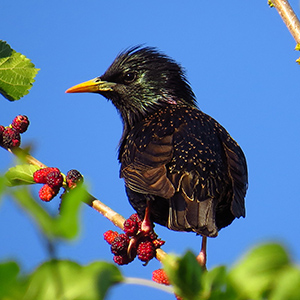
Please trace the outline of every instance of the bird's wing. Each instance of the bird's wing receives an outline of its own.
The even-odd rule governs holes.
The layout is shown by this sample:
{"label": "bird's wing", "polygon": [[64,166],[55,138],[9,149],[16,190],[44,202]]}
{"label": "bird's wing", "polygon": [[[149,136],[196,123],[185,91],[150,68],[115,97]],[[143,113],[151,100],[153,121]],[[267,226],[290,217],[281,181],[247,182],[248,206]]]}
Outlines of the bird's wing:
{"label": "bird's wing", "polygon": [[216,124],[219,133],[221,137],[222,142],[227,159],[228,171],[232,184],[232,197],[231,210],[235,217],[245,217],[245,205],[244,200],[248,186],[248,176],[246,160],[243,152],[237,143],[232,139],[224,128],[218,124]]}
{"label": "bird's wing", "polygon": [[173,158],[169,165],[169,177],[174,186],[177,193],[170,200],[170,209],[168,227],[173,230],[192,230],[198,233],[208,236],[216,236],[218,232],[218,227],[216,224],[216,208],[229,181],[227,170],[226,159],[221,141],[214,125],[215,120],[198,110],[191,110],[184,115],[184,120],[175,133],[173,138],[174,152]]}
{"label": "bird's wing", "polygon": [[[171,206],[169,228],[176,230],[187,230],[184,228],[190,228],[199,233],[210,236],[216,235],[218,230],[228,225],[237,217],[245,216],[245,208],[244,199],[247,187],[247,169],[245,157],[241,149],[224,128],[219,123],[209,116],[199,111],[194,111],[189,115],[188,126],[184,127],[174,134],[173,142],[174,144],[174,156],[177,159],[170,163],[170,178],[177,192],[171,200]],[[184,169],[180,168],[184,165]]]}
{"label": "bird's wing", "polygon": [[154,134],[146,141],[144,138],[135,138],[133,133],[128,136],[128,142],[124,148],[120,176],[125,179],[126,186],[135,192],[143,194],[149,194],[162,197],[167,199],[173,196],[175,191],[173,186],[167,176],[166,164],[171,160],[173,151],[172,140],[172,135],[160,137]]}

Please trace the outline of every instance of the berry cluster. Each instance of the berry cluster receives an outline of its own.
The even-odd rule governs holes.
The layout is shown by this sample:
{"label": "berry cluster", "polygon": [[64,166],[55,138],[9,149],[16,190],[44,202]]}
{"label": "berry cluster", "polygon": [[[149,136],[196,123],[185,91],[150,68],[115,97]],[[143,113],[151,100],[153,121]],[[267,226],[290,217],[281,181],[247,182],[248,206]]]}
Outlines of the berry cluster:
{"label": "berry cluster", "polygon": [[[63,184],[64,180],[63,176],[58,168],[51,167],[47,167],[38,170],[33,174],[33,178],[36,183],[40,183],[44,184],[39,192],[39,196],[42,201],[48,202],[52,200],[58,193]],[[79,171],[75,170],[69,170],[66,176],[66,184],[68,189],[73,189],[79,184],[83,182],[83,177]]]}
{"label": "berry cluster", "polygon": [[43,168],[38,170],[33,174],[33,178],[36,183],[40,183],[44,184],[42,188],[40,189],[39,194],[40,199],[46,202],[48,202],[51,200],[58,194],[59,190],[63,183],[63,177],[59,169],[58,168],[46,167],[48,168]]}
{"label": "berry cluster", "polygon": [[29,121],[27,116],[21,115],[17,115],[14,119],[10,125],[6,127],[0,125],[0,146],[1,146],[7,149],[15,148],[20,146],[21,139],[20,134],[24,133],[27,129],[29,125]]}
{"label": "berry cluster", "polygon": [[142,223],[137,214],[133,214],[124,223],[124,230],[125,234],[119,234],[115,231],[110,230],[104,233],[104,238],[111,246],[111,251],[114,255],[114,262],[120,265],[128,264],[136,257],[147,264],[151,259],[155,257],[156,253],[156,249],[161,247],[165,242],[158,238],[156,234],[153,230],[148,233],[141,231],[141,223]]}

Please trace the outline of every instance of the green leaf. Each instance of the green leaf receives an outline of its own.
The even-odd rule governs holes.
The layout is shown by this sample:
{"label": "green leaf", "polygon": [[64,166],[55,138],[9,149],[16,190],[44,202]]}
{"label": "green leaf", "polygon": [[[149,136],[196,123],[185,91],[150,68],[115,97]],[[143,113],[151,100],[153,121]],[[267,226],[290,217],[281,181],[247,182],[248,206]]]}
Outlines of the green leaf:
{"label": "green leaf", "polygon": [[39,69],[36,69],[34,65],[28,58],[12,49],[5,41],[0,41],[0,93],[6,98],[11,101],[17,100],[29,93],[29,90],[32,86],[33,81],[34,83],[34,78],[37,73]]}
{"label": "green leaf", "polygon": [[66,260],[52,260],[42,264],[30,275],[24,275],[20,278],[19,271],[19,266],[14,262],[7,262],[0,264],[0,299],[9,300],[33,300],[31,299],[46,300],[52,299],[61,300],[93,300],[97,299],[102,300],[106,296],[109,289],[114,285],[123,281],[123,277],[119,270],[115,265],[105,262],[98,262],[92,263],[86,266],[81,266],[74,262]]}
{"label": "green leaf", "polygon": [[176,294],[186,299],[190,300],[199,299],[199,295],[202,289],[202,283],[201,283],[203,271],[202,267],[198,263],[194,254],[188,251],[181,259],[172,255],[167,255],[163,262],[164,268],[170,281],[174,288]]}
{"label": "green leaf", "polygon": [[202,286],[203,284],[203,290],[201,294],[201,299],[220,300],[227,300],[236,299],[236,296],[234,292],[233,294],[233,290],[228,288],[227,278],[227,274],[225,266],[220,266],[208,271],[203,273]]}
{"label": "green leaf", "polygon": [[0,175],[0,200],[1,200],[5,190],[6,186],[6,178],[4,176]]}
{"label": "green leaf", "polygon": [[11,191],[11,194],[18,202],[34,219],[40,228],[46,236],[50,239],[59,238],[66,239],[70,239],[74,238],[78,235],[79,227],[79,211],[81,204],[87,200],[89,196],[84,186],[79,186],[72,190],[68,194],[64,195],[60,210],[60,214],[56,216],[52,216],[37,202],[34,199],[26,188],[18,188]]}
{"label": "green leaf", "polygon": [[63,238],[70,239],[74,238],[78,235],[79,227],[79,211],[81,204],[85,202],[89,199],[89,195],[84,185],[79,185],[74,189],[67,192],[69,193],[64,194],[63,197],[60,208],[60,215],[56,218],[55,223],[55,230],[56,234]]}
{"label": "green leaf", "polygon": [[29,192],[27,188],[24,187],[20,188],[14,189],[10,191],[11,194],[14,198],[21,206],[24,209],[31,215],[39,227],[47,237],[51,239],[52,238],[57,237],[55,228],[54,219],[54,218],[50,216],[48,212],[38,203],[35,201]]}
{"label": "green leaf", "polygon": [[30,277],[28,288],[26,293],[22,299],[25,300],[30,300],[34,299],[45,300],[53,299],[60,300],[66,299],[70,300],[74,299],[87,300],[103,299],[107,293],[108,289],[115,284],[121,282],[123,278],[118,268],[112,264],[104,262],[95,262],[87,266],[83,267],[72,261],[58,261],[54,260],[45,263],[38,268]]}
{"label": "green leaf", "polygon": [[241,260],[239,264],[234,267],[229,274],[229,278],[230,282],[237,292],[243,297],[253,299],[261,299],[263,295],[269,292],[273,284],[281,270],[290,264],[288,255],[284,249],[279,244],[267,244],[253,249],[245,258]]}
{"label": "green leaf", "polygon": [[300,270],[294,267],[291,266],[284,269],[275,280],[273,287],[274,286],[269,298],[271,300],[298,300],[300,296]]}
{"label": "green leaf", "polygon": [[41,168],[39,167],[34,165],[28,164],[24,164],[22,165],[18,165],[9,169],[6,173],[5,175],[6,179],[6,183],[8,186],[12,186],[28,184],[33,184],[35,183],[33,179],[33,173],[39,169]]}
{"label": "green leaf", "polygon": [[0,264],[0,299],[8,299],[12,300],[13,299],[21,299],[21,297],[25,290],[25,286],[24,285],[25,281],[23,279],[19,279],[18,277],[19,273],[19,267],[16,262],[8,261],[10,262],[5,262]]}

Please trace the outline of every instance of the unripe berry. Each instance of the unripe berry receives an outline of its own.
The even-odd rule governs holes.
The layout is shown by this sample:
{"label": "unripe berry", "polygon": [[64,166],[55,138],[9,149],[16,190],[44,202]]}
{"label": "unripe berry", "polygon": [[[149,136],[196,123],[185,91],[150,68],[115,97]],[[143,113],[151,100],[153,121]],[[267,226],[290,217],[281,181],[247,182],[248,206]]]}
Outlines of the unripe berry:
{"label": "unripe berry", "polygon": [[67,186],[71,189],[75,188],[78,184],[83,182],[83,177],[79,171],[73,169],[73,170],[68,171],[67,175],[66,176],[66,180]]}
{"label": "unripe berry", "polygon": [[39,196],[42,201],[48,202],[52,200],[58,193],[59,192],[59,188],[53,188],[46,184],[42,186],[42,187],[39,191]]}
{"label": "unripe berry", "polygon": [[2,145],[3,137],[3,132],[5,131],[5,127],[1,125],[0,126],[0,145]]}
{"label": "unripe berry", "polygon": [[115,255],[113,258],[114,262],[119,265],[124,265],[129,263],[133,260],[131,259],[130,259],[128,255],[125,253],[126,254],[119,255]]}
{"label": "unripe berry", "polygon": [[154,231],[155,230],[151,230],[148,234],[148,236],[151,240],[155,240],[159,237],[158,236]]}
{"label": "unripe berry", "polygon": [[34,172],[33,177],[34,181],[37,183],[47,183],[47,179],[46,178],[49,173],[53,171],[56,171],[60,173],[59,169],[57,168],[50,167],[46,167],[38,170]]}
{"label": "unripe berry", "polygon": [[19,147],[20,143],[20,134],[14,129],[9,127],[5,129],[2,134],[2,143],[3,147],[8,149],[9,148]]}
{"label": "unripe berry", "polygon": [[19,115],[15,117],[11,125],[17,132],[22,133],[26,131],[29,125],[29,121],[27,116],[21,115]]}
{"label": "unripe berry", "polygon": [[152,241],[153,244],[156,249],[161,247],[161,246],[165,244],[165,241],[164,241],[160,239],[156,239]]}
{"label": "unripe berry", "polygon": [[158,283],[166,285],[170,285],[169,279],[168,278],[164,270],[163,269],[159,269],[154,271],[153,270],[152,276],[152,280]]}
{"label": "unripe berry", "polygon": [[119,235],[117,231],[107,230],[109,231],[107,231],[103,234],[104,236],[105,241],[109,244],[111,245],[115,238]]}
{"label": "unripe berry", "polygon": [[142,222],[139,217],[137,213],[133,214],[128,218],[130,219],[137,222],[139,229],[141,229],[141,226]]}
{"label": "unripe berry", "polygon": [[127,251],[129,244],[129,239],[126,234],[119,234],[114,240],[111,245],[111,252],[116,255],[121,255],[127,253]]}
{"label": "unripe berry", "polygon": [[49,172],[46,176],[46,183],[51,187],[61,187],[63,182],[63,177],[59,170],[59,169],[56,168],[56,169]]}
{"label": "unripe berry", "polygon": [[127,219],[124,223],[124,232],[129,236],[135,236],[137,233],[139,229],[138,222],[135,220],[133,220],[129,218],[130,219]]}
{"label": "unripe berry", "polygon": [[146,262],[150,261],[151,259],[155,257],[156,253],[155,247],[154,246],[152,242],[149,238],[145,238],[138,244],[137,253],[138,257],[141,261]]}

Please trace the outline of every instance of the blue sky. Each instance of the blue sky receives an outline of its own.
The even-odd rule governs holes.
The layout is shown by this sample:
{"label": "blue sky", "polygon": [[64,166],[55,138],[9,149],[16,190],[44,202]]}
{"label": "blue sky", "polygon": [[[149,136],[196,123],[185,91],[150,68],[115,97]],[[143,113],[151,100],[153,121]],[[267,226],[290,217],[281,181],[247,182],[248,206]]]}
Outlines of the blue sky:
{"label": "blue sky", "polygon": [[[156,1],[94,1],[11,1],[5,0],[0,3],[1,17],[1,39],[7,41],[12,48],[30,58],[40,70],[33,87],[28,95],[13,103],[1,98],[0,123],[7,126],[17,114],[26,114],[31,122],[29,129],[23,136],[23,146],[30,143],[33,147],[33,155],[47,165],[60,168],[64,173],[73,168],[80,170],[89,186],[91,193],[126,217],[133,212],[125,196],[123,182],[118,177],[117,146],[122,130],[120,118],[112,104],[99,95],[89,94],[64,94],[65,90],[71,86],[102,74],[120,51],[130,46],[141,44],[157,47],[180,63],[185,69],[189,80],[197,97],[199,107],[220,122],[240,144],[246,155],[249,171],[249,188],[246,199],[247,217],[236,221],[208,243],[208,268],[222,264],[229,266],[239,258],[246,250],[258,243],[276,241],[283,243],[289,250],[294,261],[300,263],[299,220],[300,203],[299,188],[300,150],[299,133],[300,123],[299,78],[300,66],[295,63],[300,54],[294,51],[295,43],[275,9],[268,8],[267,1]],[[47,257],[43,241],[30,219],[8,198],[0,205],[1,237],[0,259],[10,258],[18,260],[25,270],[32,270]],[[73,243],[57,245],[59,258],[69,258],[84,264],[97,260],[113,260],[109,248],[102,237],[103,232],[115,227],[90,207],[83,207],[81,216],[82,224],[80,237]],[[167,242],[163,248],[166,252],[183,253],[188,249],[199,252],[200,238],[191,233],[176,233],[156,225],[157,233]],[[131,299],[139,299],[142,292],[145,299],[174,299],[174,297],[142,287],[121,285],[112,290],[108,299],[118,299],[127,292],[131,294]],[[154,260],[146,267],[136,261],[129,265],[121,268],[125,276],[151,278],[151,272],[161,266]],[[3,150],[0,153],[0,171],[4,172],[15,163],[10,154]],[[290,0],[290,4],[299,16],[299,2]],[[56,214],[58,199],[47,206]]]}

